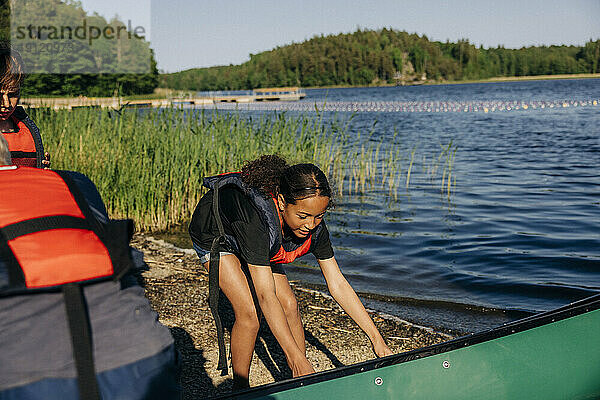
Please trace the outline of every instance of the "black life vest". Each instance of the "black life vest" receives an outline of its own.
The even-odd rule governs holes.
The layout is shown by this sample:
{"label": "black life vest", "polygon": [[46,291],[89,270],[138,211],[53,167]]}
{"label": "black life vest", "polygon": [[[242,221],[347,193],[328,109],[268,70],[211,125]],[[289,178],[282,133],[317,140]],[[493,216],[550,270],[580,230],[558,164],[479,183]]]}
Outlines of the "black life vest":
{"label": "black life vest", "polygon": [[132,220],[111,221],[107,224],[100,224],[94,216],[87,202],[73,180],[63,171],[53,171],[24,167],[0,168],[0,296],[34,293],[41,291],[60,290],[64,297],[71,334],[81,399],[100,399],[94,368],[89,321],[81,284],[111,279],[116,280],[123,276],[132,266],[128,244],[133,231]]}
{"label": "black life vest", "polygon": [[216,324],[219,353],[219,357],[217,369],[221,371],[221,375],[227,375],[228,371],[222,324],[218,312],[219,290],[219,274],[220,252],[226,250],[225,244],[240,250],[235,237],[226,234],[223,225],[219,209],[219,189],[226,185],[234,185],[242,190],[259,210],[259,216],[268,227],[269,235],[270,261],[274,263],[288,263],[309,251],[313,234],[316,238],[322,228],[320,223],[301,244],[290,243],[291,247],[284,249],[282,237],[282,219],[274,199],[267,199],[256,189],[243,183],[240,172],[234,172],[205,178],[202,185],[213,190],[212,211],[219,230],[219,236],[214,239],[211,247],[209,267],[209,306]]}
{"label": "black life vest", "polygon": [[18,106],[10,117],[17,127],[16,132],[1,132],[8,143],[9,150],[10,150],[13,164],[19,166],[33,167],[42,168],[42,161],[44,157],[44,150],[39,129],[29,117],[21,106]]}
{"label": "black life vest", "polygon": [[[263,196],[258,190],[243,183],[240,172],[235,172],[204,178],[203,185],[208,188],[215,190],[227,185],[233,185],[241,190],[255,206],[263,223],[268,227],[269,235],[270,262],[273,264],[288,263],[309,252],[313,237],[317,238],[322,228],[320,224],[312,231],[302,243],[290,242],[283,244],[282,231],[282,218],[274,198],[268,199]],[[239,246],[235,237],[222,233],[227,239],[232,248],[239,251]]]}

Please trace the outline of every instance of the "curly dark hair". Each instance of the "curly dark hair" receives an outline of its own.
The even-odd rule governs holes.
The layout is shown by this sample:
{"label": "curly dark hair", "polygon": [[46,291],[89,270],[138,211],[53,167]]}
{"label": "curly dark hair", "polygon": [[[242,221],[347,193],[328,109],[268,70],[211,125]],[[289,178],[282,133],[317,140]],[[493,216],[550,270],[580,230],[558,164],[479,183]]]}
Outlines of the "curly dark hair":
{"label": "curly dark hair", "polygon": [[283,157],[276,155],[263,155],[257,159],[249,162],[244,165],[241,172],[243,182],[248,185],[258,189],[266,197],[276,196],[281,193],[287,203],[294,204],[299,200],[315,196],[322,196],[332,198],[332,192],[326,176],[315,164],[298,164],[289,166]]}
{"label": "curly dark hair", "polygon": [[274,154],[272,155],[263,155],[257,159],[247,162],[242,168],[241,173],[242,179],[244,183],[257,189],[264,195],[268,197],[275,195],[279,193],[279,178],[289,166],[284,158],[278,155]]}

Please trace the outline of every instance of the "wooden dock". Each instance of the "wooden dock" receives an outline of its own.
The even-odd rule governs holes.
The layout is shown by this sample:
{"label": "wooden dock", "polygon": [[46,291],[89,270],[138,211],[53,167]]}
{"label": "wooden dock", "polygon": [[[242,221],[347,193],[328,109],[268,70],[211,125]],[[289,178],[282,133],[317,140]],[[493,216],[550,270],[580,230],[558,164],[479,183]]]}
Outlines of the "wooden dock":
{"label": "wooden dock", "polygon": [[110,108],[114,109],[129,108],[160,108],[176,106],[200,106],[205,107],[213,104],[226,102],[231,103],[245,103],[265,101],[296,101],[305,97],[304,90],[295,87],[275,88],[255,89],[251,91],[228,91],[200,92],[194,97],[128,100],[121,97],[86,97],[82,96],[70,98],[22,98],[20,104],[26,107],[31,108],[70,109],[79,108]]}

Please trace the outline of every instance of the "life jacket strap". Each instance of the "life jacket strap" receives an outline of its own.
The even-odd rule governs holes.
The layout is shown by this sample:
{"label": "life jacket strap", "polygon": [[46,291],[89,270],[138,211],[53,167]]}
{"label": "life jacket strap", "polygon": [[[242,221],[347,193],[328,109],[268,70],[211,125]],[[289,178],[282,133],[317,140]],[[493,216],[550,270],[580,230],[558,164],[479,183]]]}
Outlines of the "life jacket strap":
{"label": "life jacket strap", "polygon": [[219,296],[220,292],[219,285],[219,275],[220,253],[224,248],[226,241],[225,233],[219,210],[219,186],[217,182],[213,190],[212,211],[218,227],[219,232],[219,236],[213,240],[211,248],[209,266],[209,308],[214,319],[217,331],[217,337],[219,353],[219,357],[217,369],[221,371],[222,376],[228,375],[228,370],[224,337],[222,322],[218,312]]}
{"label": "life jacket strap", "polygon": [[35,159],[37,155],[37,153],[36,152],[16,151],[11,151],[11,158],[30,158]]}
{"label": "life jacket strap", "polygon": [[69,283],[61,286],[65,302],[66,312],[70,330],[74,356],[78,379],[79,398],[83,400],[101,400],[100,392],[96,378],[93,355],[93,349],[90,323],[86,305],[81,286],[75,283]]}
{"label": "life jacket strap", "polygon": [[0,261],[4,262],[6,266],[8,274],[8,281],[0,283],[0,296],[4,295],[6,290],[9,288],[24,288],[26,287],[24,274],[14,254],[10,248],[8,242],[2,229],[0,229]]}
{"label": "life jacket strap", "polygon": [[85,219],[77,217],[65,215],[58,215],[54,216],[50,216],[35,218],[11,224],[0,229],[3,233],[6,240],[12,240],[20,236],[24,236],[32,233],[55,229],[73,229],[92,230],[89,224]]}

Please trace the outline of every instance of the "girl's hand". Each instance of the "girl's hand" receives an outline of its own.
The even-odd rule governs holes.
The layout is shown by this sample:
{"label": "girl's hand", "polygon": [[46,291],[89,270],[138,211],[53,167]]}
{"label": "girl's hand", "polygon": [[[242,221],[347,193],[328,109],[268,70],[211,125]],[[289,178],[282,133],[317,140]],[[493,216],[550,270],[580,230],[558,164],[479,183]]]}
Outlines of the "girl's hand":
{"label": "girl's hand", "polygon": [[353,289],[342,274],[334,257],[324,260],[318,260],[320,266],[329,290],[331,294],[337,302],[359,326],[367,335],[371,341],[374,353],[379,357],[385,357],[393,354],[387,345]]}
{"label": "girl's hand", "polygon": [[373,350],[377,357],[383,357],[388,356],[393,354],[392,352],[387,345],[382,339],[380,342],[376,343],[373,344]]}
{"label": "girl's hand", "polygon": [[47,152],[44,153],[44,158],[42,161],[42,168],[45,169],[50,169],[50,165],[51,163],[50,158],[50,154]]}

